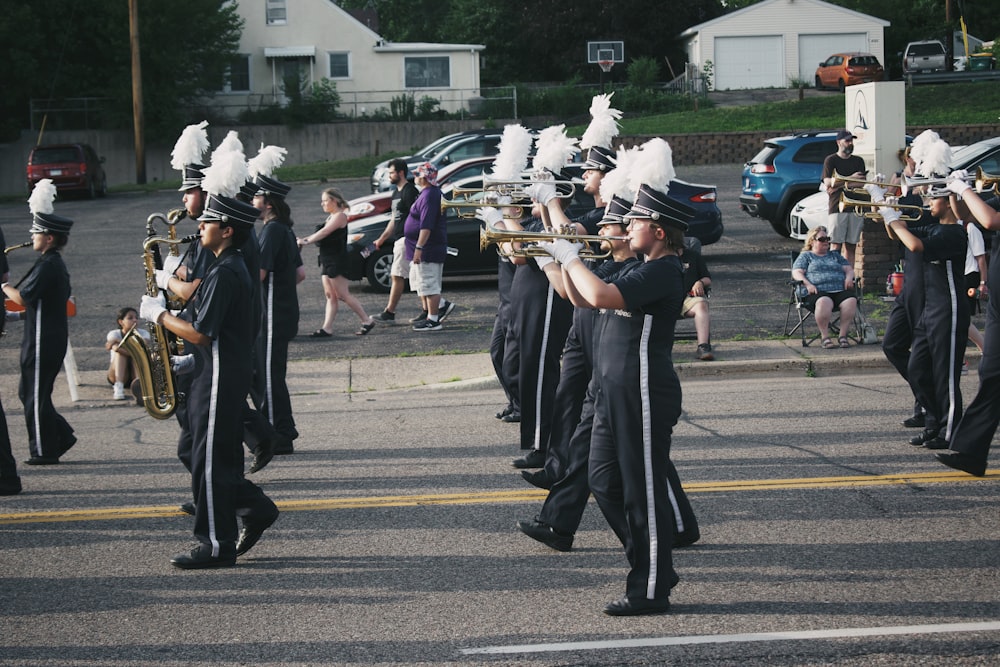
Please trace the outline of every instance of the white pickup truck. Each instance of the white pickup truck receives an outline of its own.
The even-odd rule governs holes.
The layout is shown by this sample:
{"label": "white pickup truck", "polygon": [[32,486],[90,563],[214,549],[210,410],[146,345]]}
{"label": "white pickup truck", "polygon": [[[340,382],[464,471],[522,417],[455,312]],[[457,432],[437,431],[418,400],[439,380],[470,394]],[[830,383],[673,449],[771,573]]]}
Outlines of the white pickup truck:
{"label": "white pickup truck", "polygon": [[904,75],[913,73],[930,72],[942,72],[946,70],[946,51],[943,43],[937,40],[909,42],[903,54],[902,65]]}

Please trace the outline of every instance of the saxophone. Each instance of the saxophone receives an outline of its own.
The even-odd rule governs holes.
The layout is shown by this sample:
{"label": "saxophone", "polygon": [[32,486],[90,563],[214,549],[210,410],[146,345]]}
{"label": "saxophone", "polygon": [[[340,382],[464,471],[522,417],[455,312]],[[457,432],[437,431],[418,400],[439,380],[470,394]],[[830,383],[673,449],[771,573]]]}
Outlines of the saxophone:
{"label": "saxophone", "polygon": [[[142,392],[142,398],[145,409],[155,419],[165,419],[171,416],[176,409],[179,398],[175,391],[173,373],[170,366],[171,342],[167,331],[163,326],[147,321],[146,326],[152,341],[148,344],[138,333],[135,327],[124,335],[119,345],[119,351],[128,355],[135,365]],[[155,277],[154,249],[158,249],[158,244],[168,244],[174,247],[184,243],[189,243],[198,238],[196,234],[179,239],[152,236],[147,238],[143,245],[143,255],[146,277],[146,293],[151,296],[157,296],[159,292]]]}

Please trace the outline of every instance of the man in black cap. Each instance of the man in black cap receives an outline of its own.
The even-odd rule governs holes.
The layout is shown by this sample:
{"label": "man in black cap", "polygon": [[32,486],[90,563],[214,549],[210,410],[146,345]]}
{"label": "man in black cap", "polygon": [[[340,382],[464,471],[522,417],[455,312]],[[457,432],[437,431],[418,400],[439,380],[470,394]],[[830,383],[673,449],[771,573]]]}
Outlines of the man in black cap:
{"label": "man in black cap", "polygon": [[50,465],[59,463],[59,458],[76,443],[73,429],[55,409],[51,396],[57,374],[62,366],[68,343],[67,301],[71,295],[70,277],[59,251],[66,245],[73,221],[53,214],[52,205],[56,192],[50,179],[43,179],[36,186],[28,203],[34,215],[31,228],[32,248],[41,254],[28,273],[15,287],[4,282],[0,286],[5,297],[25,308],[24,317],[25,325],[20,357],[21,376],[18,394],[23,404],[29,442],[30,458],[25,462],[30,465]]}
{"label": "man in black cap", "polygon": [[856,246],[859,241],[864,219],[852,208],[840,213],[841,195],[846,185],[842,182],[835,182],[835,175],[850,176],[857,178],[861,181],[865,180],[866,167],[863,158],[853,155],[855,135],[845,129],[837,132],[836,139],[838,151],[828,156],[823,162],[822,181],[829,196],[828,219],[827,227],[831,237],[831,251],[840,252],[843,245],[843,256],[853,268]]}
{"label": "man in black cap", "polygon": [[[237,556],[246,553],[278,516],[278,509],[264,493],[243,477],[242,421],[252,374],[251,351],[254,336],[251,303],[251,278],[237,248],[245,242],[260,211],[247,204],[226,196],[210,195],[199,225],[202,247],[216,258],[201,281],[189,323],[165,310],[163,297],[143,296],[140,314],[145,320],[158,323],[190,343],[198,359],[188,398],[188,417],[193,443],[191,469],[196,511],[194,532],[199,544],[190,552],[173,557],[172,564],[184,570],[233,566]],[[243,529],[237,534],[237,507],[243,520]]]}

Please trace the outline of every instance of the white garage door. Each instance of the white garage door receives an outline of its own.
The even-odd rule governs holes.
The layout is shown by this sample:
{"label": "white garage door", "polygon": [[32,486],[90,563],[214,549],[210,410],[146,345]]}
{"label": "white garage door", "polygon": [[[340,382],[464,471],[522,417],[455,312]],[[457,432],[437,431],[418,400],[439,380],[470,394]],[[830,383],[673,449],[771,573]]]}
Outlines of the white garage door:
{"label": "white garage door", "polygon": [[744,37],[719,37],[715,39],[715,77],[714,86],[715,90],[787,87],[784,74],[782,40],[781,36],[746,36]]}
{"label": "white garage door", "polygon": [[866,33],[847,33],[841,34],[799,35],[799,79],[808,84],[814,81],[816,69],[819,63],[825,61],[831,54],[856,51],[861,52],[869,52],[868,39]]}

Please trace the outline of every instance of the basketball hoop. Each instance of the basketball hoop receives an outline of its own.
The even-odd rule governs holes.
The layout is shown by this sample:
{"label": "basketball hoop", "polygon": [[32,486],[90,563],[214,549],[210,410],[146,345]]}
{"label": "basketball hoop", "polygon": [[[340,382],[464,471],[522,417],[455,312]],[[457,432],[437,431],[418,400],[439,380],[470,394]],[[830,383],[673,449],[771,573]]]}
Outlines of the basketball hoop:
{"label": "basketball hoop", "polygon": [[615,62],[611,60],[599,60],[598,63],[602,71],[606,73],[610,72]]}

